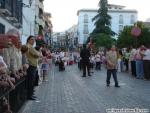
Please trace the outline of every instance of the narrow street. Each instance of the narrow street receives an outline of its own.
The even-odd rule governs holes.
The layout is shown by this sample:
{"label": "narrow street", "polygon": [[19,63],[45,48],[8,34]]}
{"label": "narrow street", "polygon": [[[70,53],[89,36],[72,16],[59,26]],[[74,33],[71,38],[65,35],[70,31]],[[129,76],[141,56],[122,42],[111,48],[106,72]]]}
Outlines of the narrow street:
{"label": "narrow street", "polygon": [[93,76],[89,77],[82,78],[82,72],[79,71],[76,64],[72,66],[67,66],[66,70],[63,72],[59,72],[57,68],[58,67],[53,66],[52,70],[49,74],[49,81],[41,84],[40,86],[36,88],[36,96],[38,97],[39,101],[28,101],[24,107],[22,109],[21,113],[107,113],[105,109],[117,108],[119,109],[124,108],[124,109],[128,108],[132,109],[136,108],[145,109],[149,109],[150,111],[150,81],[146,81],[133,78],[128,74],[126,73],[119,73],[118,75],[118,79],[121,87],[119,88],[115,88],[114,85],[113,79],[111,80],[112,82],[110,87],[106,87],[105,78],[106,80],[106,71],[103,67],[101,71],[95,71],[94,69],[94,73]]}

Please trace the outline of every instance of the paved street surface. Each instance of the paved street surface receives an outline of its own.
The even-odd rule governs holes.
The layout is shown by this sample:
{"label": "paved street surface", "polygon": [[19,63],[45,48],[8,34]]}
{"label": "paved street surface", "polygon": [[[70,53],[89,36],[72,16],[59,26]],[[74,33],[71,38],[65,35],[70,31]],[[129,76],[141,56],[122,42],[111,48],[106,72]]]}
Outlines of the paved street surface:
{"label": "paved street surface", "polygon": [[[64,72],[59,72],[57,68],[58,67],[53,66],[53,68],[49,75],[49,81],[42,84],[36,89],[36,96],[38,97],[39,101],[28,101],[23,109],[21,113],[107,113],[105,109],[117,108],[121,109],[122,108],[133,108],[150,109],[150,81],[146,81],[133,78],[128,74],[124,73],[119,73],[118,76],[119,82],[121,87],[119,88],[115,88],[114,85],[113,79],[111,80],[112,82],[110,87],[106,87],[105,78],[106,80],[106,71],[103,67],[102,71],[94,71],[94,72],[93,76],[84,78],[81,77],[82,73],[78,70],[77,65],[72,65],[74,66],[68,66]],[[130,112],[125,112],[128,113]],[[136,112],[131,112],[134,113]]]}

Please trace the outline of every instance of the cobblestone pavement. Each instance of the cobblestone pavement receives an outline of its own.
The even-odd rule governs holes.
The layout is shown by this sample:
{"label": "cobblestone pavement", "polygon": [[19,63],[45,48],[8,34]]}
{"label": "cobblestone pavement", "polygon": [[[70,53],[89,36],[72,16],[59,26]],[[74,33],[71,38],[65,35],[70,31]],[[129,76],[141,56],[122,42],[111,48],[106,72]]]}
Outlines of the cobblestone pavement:
{"label": "cobblestone pavement", "polygon": [[[55,68],[55,65],[49,75],[49,81],[41,84],[36,90],[36,96],[38,97],[39,101],[28,101],[23,109],[21,113],[106,113],[106,109],[117,108],[121,109],[122,108],[128,108],[133,109],[131,108],[149,109],[150,111],[150,81],[146,81],[133,78],[128,74],[124,73],[118,73],[118,77],[121,88],[115,88],[114,85],[113,79],[110,81],[112,82],[110,87],[106,87],[105,78],[106,80],[106,71],[103,67],[102,71],[94,71],[94,72],[93,76],[84,78],[80,77],[82,76],[82,72],[79,71],[76,64],[72,66],[68,66],[64,72],[59,72],[56,66]],[[140,113],[138,112],[131,112],[132,113]],[[112,113],[116,113],[114,112],[109,112]],[[130,112],[126,112],[126,113],[130,113]]]}

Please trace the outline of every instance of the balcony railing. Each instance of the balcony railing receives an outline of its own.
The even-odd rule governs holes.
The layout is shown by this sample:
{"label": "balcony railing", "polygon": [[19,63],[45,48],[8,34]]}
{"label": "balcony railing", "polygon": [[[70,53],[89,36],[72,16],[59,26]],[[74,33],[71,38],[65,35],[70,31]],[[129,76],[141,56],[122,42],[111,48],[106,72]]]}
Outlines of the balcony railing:
{"label": "balcony railing", "polygon": [[16,28],[16,25],[20,27],[20,24],[22,24],[22,0],[0,0],[0,12],[1,16],[5,18],[8,22],[13,23],[14,26],[14,23]]}
{"label": "balcony railing", "polygon": [[0,14],[3,14],[7,16],[7,15],[11,15],[11,0],[9,0],[9,3],[8,0],[1,0],[0,3]]}

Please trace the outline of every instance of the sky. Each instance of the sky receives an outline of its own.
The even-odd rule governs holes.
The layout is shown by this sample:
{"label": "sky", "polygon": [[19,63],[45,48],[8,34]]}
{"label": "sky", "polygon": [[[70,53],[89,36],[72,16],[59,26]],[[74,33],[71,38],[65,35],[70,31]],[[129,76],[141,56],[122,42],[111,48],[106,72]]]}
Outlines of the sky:
{"label": "sky", "polygon": [[[53,31],[56,32],[62,32],[66,30],[72,26],[76,24],[77,24],[77,12],[78,10],[87,8],[90,9],[96,9],[98,8],[98,4],[99,0],[44,0],[44,10],[47,12],[51,13],[52,17],[51,19],[52,21],[53,27]],[[108,3],[111,4],[121,5],[126,6],[126,9],[134,9],[138,11],[138,20],[140,20],[144,21],[149,18],[150,18],[150,12],[149,14],[150,8],[150,0],[108,0]]]}

